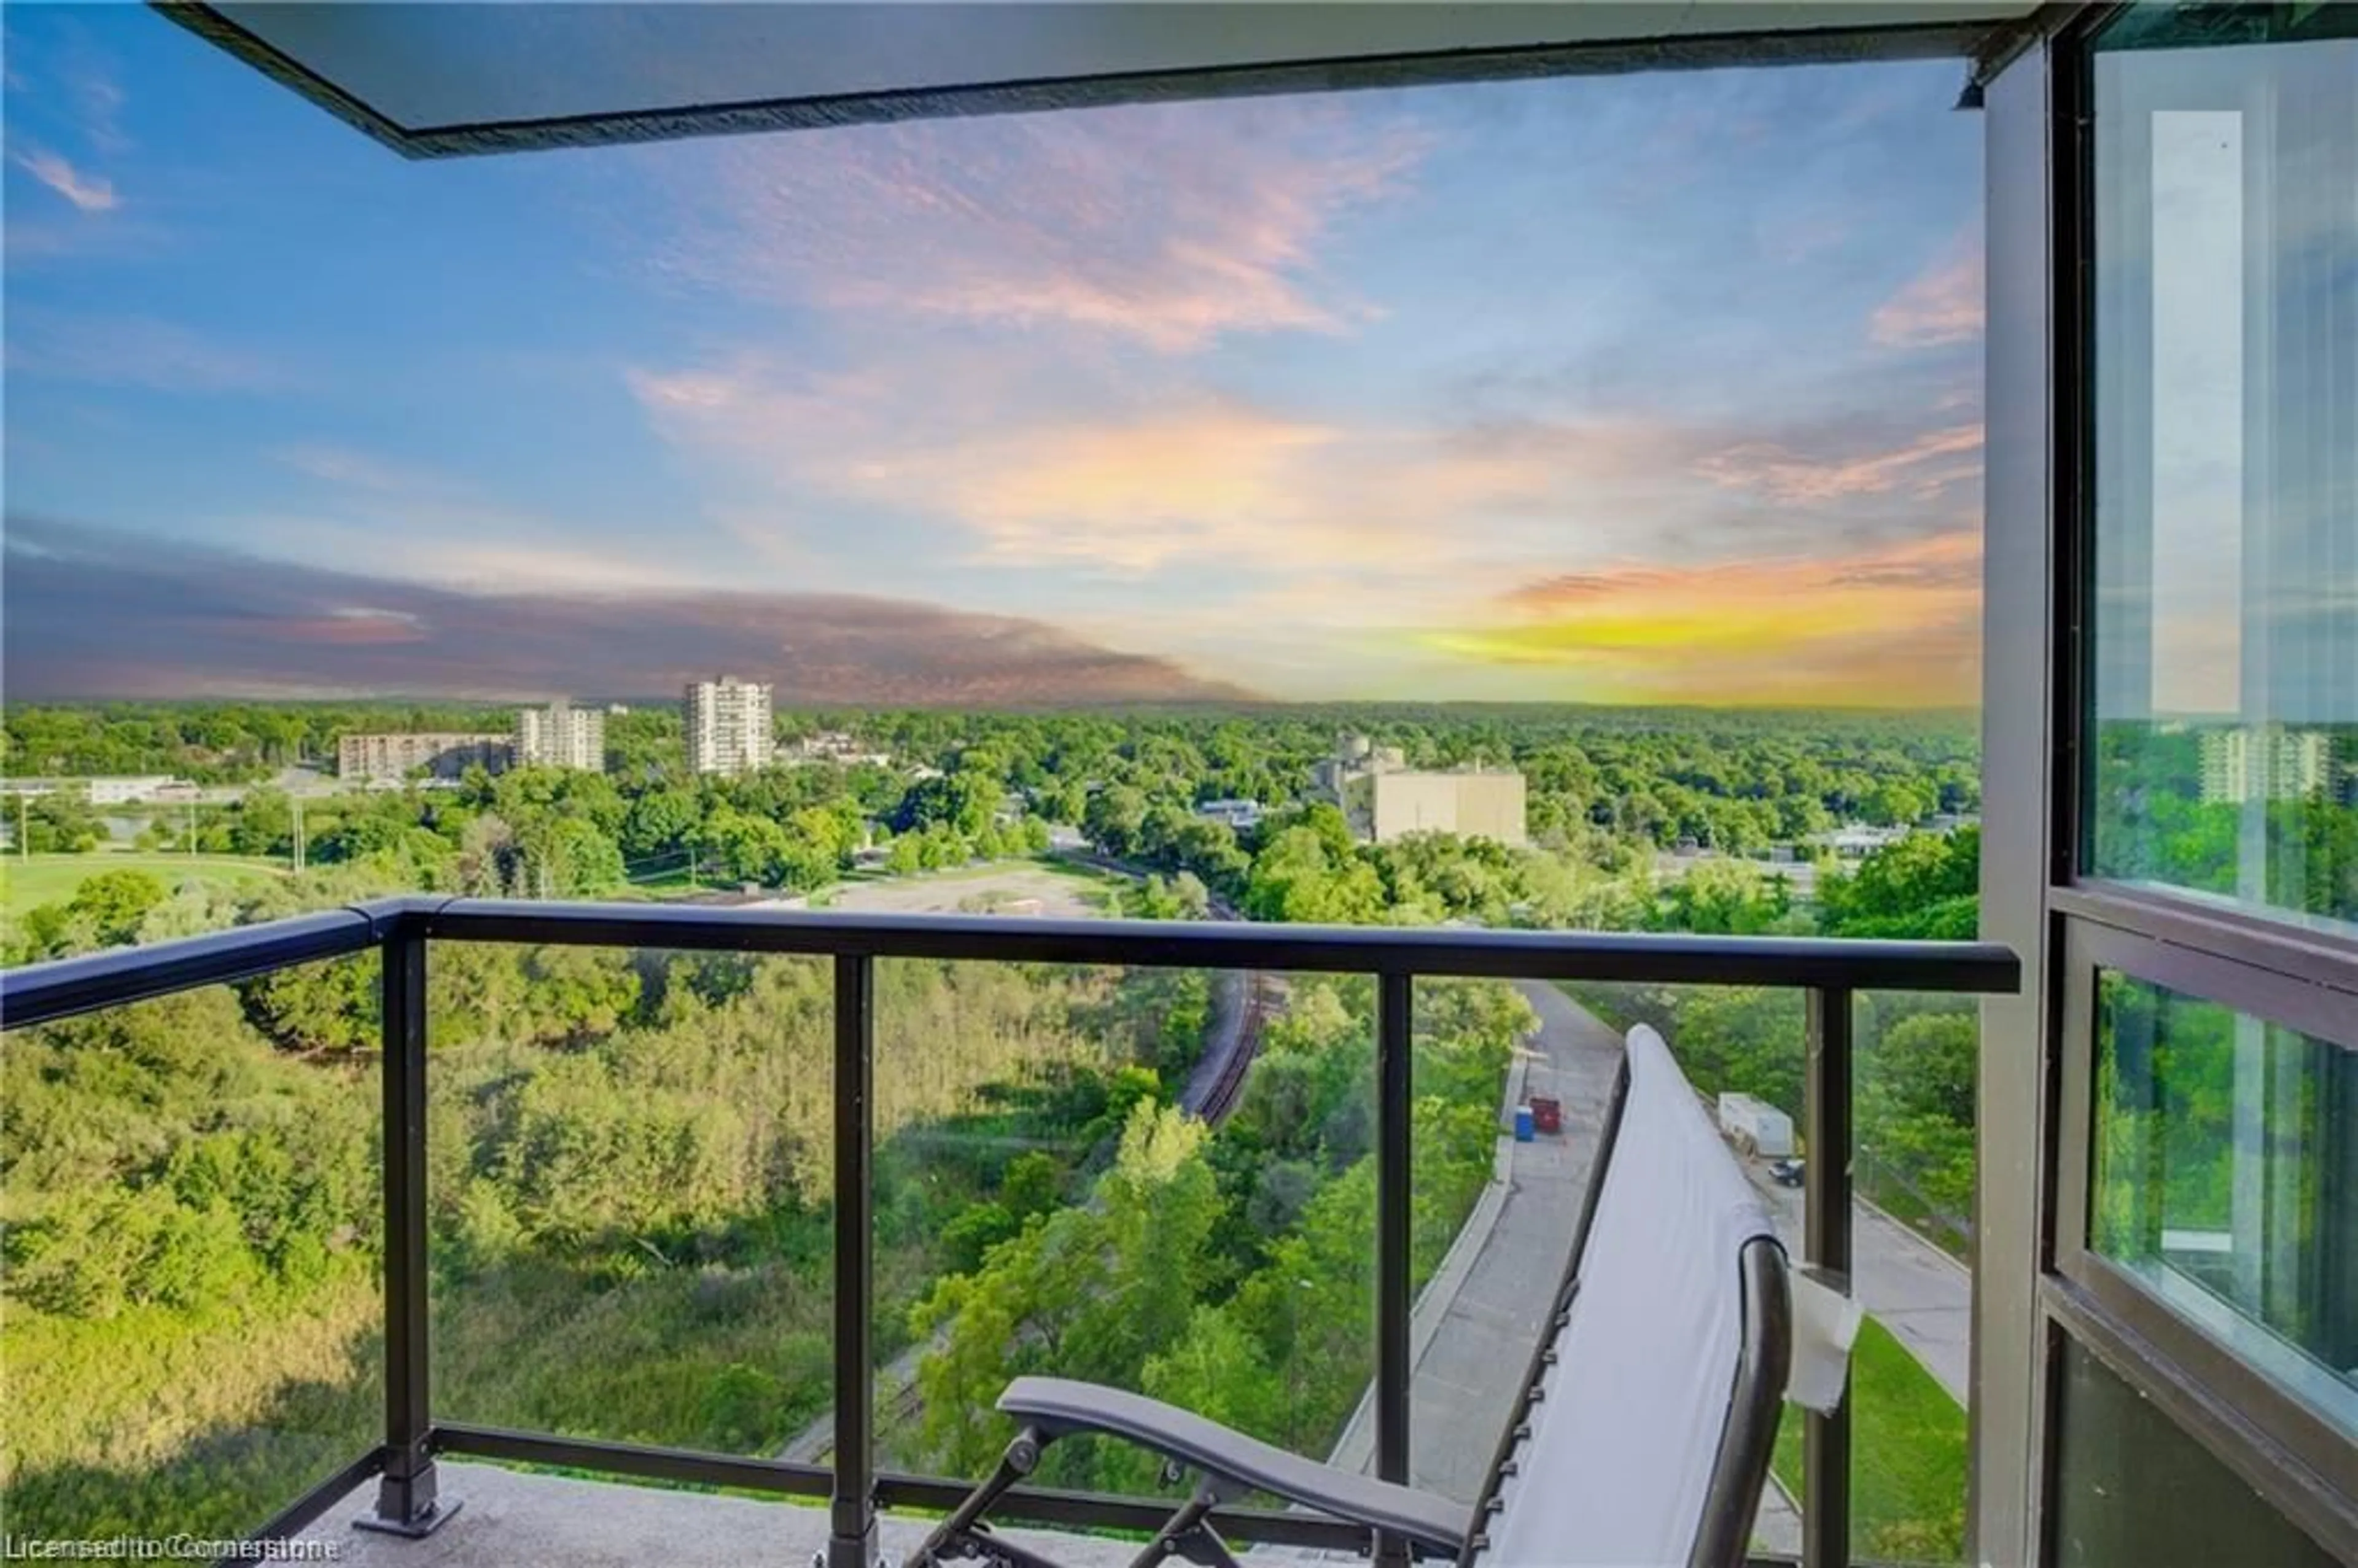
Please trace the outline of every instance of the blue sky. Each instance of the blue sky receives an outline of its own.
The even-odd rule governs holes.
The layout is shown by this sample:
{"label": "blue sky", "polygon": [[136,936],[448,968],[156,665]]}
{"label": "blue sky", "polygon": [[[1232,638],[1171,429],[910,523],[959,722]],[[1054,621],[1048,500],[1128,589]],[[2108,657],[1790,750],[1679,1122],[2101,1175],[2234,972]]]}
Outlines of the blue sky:
{"label": "blue sky", "polygon": [[1954,63],[1615,77],[1084,112],[408,164],[140,7],[9,7],[6,13],[5,324],[9,685],[15,692],[657,692],[721,662],[816,697],[1022,701],[1244,691],[1281,697],[1964,703],[1974,696],[1980,462],[1979,119],[1952,112]]}

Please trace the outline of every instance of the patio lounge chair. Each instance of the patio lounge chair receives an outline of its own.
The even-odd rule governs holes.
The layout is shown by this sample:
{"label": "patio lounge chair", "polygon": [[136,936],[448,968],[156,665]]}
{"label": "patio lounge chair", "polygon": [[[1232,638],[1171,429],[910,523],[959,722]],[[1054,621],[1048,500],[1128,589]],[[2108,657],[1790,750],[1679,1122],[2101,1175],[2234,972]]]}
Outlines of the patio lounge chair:
{"label": "patio lounge chair", "polygon": [[1174,1556],[1221,1568],[1236,1562],[1207,1519],[1213,1509],[1258,1490],[1405,1540],[1414,1553],[1486,1568],[1732,1568],[1743,1563],[1766,1476],[1790,1358],[1790,1298],[1786,1259],[1763,1206],[1658,1034],[1643,1026],[1631,1032],[1549,1333],[1542,1336],[1476,1507],[1317,1464],[1141,1395],[1057,1378],[1019,1377],[996,1407],[1022,1424],[997,1469],[917,1550],[916,1568],[973,1556],[1019,1568],[1054,1568],[982,1522],[992,1502],[1033,1469],[1045,1444],[1074,1433],[1118,1434],[1200,1475],[1198,1486],[1136,1560],[1142,1566]]}

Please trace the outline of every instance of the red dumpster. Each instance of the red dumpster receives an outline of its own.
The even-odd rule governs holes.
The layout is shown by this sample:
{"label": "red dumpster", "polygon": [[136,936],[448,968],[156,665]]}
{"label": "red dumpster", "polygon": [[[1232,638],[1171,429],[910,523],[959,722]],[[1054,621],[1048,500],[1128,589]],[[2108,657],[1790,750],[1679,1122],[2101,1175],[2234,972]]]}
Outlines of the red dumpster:
{"label": "red dumpster", "polygon": [[1550,1135],[1560,1135],[1562,1130],[1562,1109],[1560,1100],[1550,1098],[1534,1096],[1529,1099],[1537,1132]]}

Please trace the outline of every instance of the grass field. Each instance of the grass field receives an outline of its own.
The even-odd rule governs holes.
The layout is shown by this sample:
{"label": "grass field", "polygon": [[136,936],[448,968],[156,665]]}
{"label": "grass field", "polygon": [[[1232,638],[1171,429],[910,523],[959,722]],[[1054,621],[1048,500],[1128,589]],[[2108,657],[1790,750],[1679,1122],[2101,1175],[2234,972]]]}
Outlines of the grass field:
{"label": "grass field", "polygon": [[22,858],[11,855],[0,860],[0,901],[9,914],[19,915],[38,905],[68,901],[87,877],[111,870],[144,871],[169,889],[192,880],[217,886],[245,886],[283,873],[278,861],[243,857],[98,851],[83,854],[38,854]]}
{"label": "grass field", "polygon": [[[1962,1562],[1968,1458],[1966,1412],[1885,1327],[1870,1317],[1863,1322],[1852,1361],[1852,1545],[1858,1556],[1893,1563],[1947,1563]],[[1773,1465],[1778,1478],[1797,1498],[1802,1491],[1801,1412],[1789,1406],[1779,1433]]]}

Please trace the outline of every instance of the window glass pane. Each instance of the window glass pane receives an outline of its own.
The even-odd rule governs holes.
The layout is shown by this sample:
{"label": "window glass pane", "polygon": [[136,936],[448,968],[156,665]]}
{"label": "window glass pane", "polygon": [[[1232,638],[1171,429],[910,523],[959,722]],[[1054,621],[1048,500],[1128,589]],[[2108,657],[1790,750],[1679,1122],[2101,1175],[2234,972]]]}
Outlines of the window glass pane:
{"label": "window glass pane", "polygon": [[2125,1266],[2154,1293],[2346,1429],[2358,1433],[2358,1054],[2124,975],[2101,977],[2090,1234],[2093,1249]]}
{"label": "window glass pane", "polygon": [[[2358,922],[2358,39],[2346,37],[2358,15],[2331,6],[2288,8],[2271,24],[2192,7],[2134,12],[2106,34],[2094,63],[2095,657],[2092,869],[2337,925]],[[2188,47],[2248,39],[2256,47]]]}
{"label": "window glass pane", "polygon": [[2057,1568],[2167,1568],[2181,1564],[2235,1564],[2237,1568],[2327,1568],[2332,1560],[2171,1422],[2159,1416],[2146,1399],[2076,1343],[2067,1342],[2062,1357],[2059,1470],[2054,1509]]}

